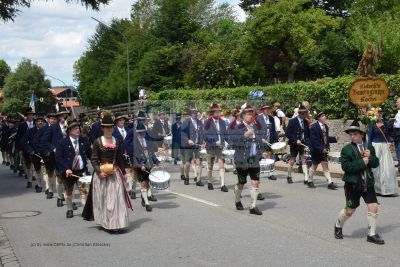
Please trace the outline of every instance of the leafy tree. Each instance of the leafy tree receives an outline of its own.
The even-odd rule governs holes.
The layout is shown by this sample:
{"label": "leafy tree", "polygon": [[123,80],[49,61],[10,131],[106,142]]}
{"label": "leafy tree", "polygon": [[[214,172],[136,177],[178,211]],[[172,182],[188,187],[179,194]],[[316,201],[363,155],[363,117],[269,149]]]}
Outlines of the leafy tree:
{"label": "leafy tree", "polygon": [[4,85],[6,76],[8,75],[10,71],[10,67],[8,65],[5,60],[0,59],[0,87],[1,89]]}
{"label": "leafy tree", "polygon": [[4,89],[4,101],[2,105],[2,112],[6,114],[20,112],[26,108],[28,108],[32,94],[34,94],[37,99],[44,98],[43,102],[36,101],[36,112],[47,112],[51,110],[51,106],[53,102],[53,98],[49,90],[51,86],[50,81],[45,79],[45,72],[41,67],[33,63],[28,59],[23,59],[18,65],[15,71],[10,73],[7,77]]}
{"label": "leafy tree", "polygon": [[269,57],[269,62],[275,70],[280,70],[287,74],[287,81],[292,82],[300,61],[305,57],[309,56],[318,47],[318,37],[326,31],[339,28],[339,20],[327,15],[323,10],[313,7],[306,7],[312,1],[308,0],[283,0],[277,1],[271,0],[267,0],[262,6],[254,11],[248,22],[249,40],[253,51],[263,57]]}

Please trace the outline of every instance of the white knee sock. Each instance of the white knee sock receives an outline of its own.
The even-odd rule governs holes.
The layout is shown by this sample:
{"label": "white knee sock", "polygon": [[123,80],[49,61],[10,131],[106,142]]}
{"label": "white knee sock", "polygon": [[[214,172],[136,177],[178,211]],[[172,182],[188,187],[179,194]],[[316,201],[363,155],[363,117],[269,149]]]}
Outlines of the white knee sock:
{"label": "white knee sock", "polygon": [[82,206],[85,206],[86,203],[86,199],[87,195],[86,194],[82,194],[80,195]]}
{"label": "white knee sock", "polygon": [[288,168],[288,177],[291,177],[292,175],[292,167],[289,163]]}
{"label": "white knee sock", "polygon": [[241,194],[242,190],[237,186],[239,185],[235,185],[234,193],[235,195],[235,201],[236,203],[241,201]]}
{"label": "white knee sock", "polygon": [[188,178],[189,177],[190,165],[186,166],[185,167],[185,171],[184,169],[185,173],[185,178]]}
{"label": "white knee sock", "polygon": [[49,178],[47,172],[44,170],[42,170],[43,176],[43,180],[45,184],[45,190],[49,190],[50,185],[49,184]]}
{"label": "white knee sock", "polygon": [[196,174],[197,180],[197,181],[201,181],[201,164],[200,166],[196,165],[195,169],[196,167],[197,176]]}
{"label": "white knee sock", "polygon": [[251,205],[250,207],[251,209],[256,207],[256,204],[258,193],[259,192],[257,187],[251,186],[250,192],[251,196]]}
{"label": "white knee sock", "polygon": [[131,190],[135,191],[136,190],[137,180],[136,179],[132,179],[132,189]]}
{"label": "white knee sock", "polygon": [[32,182],[32,178],[33,174],[32,176],[32,170],[30,169],[25,168],[25,172],[28,178],[28,182]]}
{"label": "white knee sock", "polygon": [[143,200],[144,198],[145,205],[149,205],[148,196],[148,189],[141,189],[141,193]]}
{"label": "white knee sock", "polygon": [[213,182],[212,171],[213,170],[208,170],[207,175],[208,179],[208,183],[212,183]]}
{"label": "white knee sock", "polygon": [[43,187],[43,176],[41,172],[37,173],[36,171],[36,183],[39,187]]}
{"label": "white knee sock", "polygon": [[148,197],[151,197],[152,195],[152,190],[150,186],[149,187],[147,190]]}
{"label": "white knee sock", "polygon": [[337,222],[336,223],[336,227],[340,228],[344,228],[343,227],[345,223],[350,217],[346,215],[345,209],[342,209],[339,213]]}
{"label": "white knee sock", "polygon": [[49,187],[48,186],[49,192],[53,192],[55,182],[55,178],[56,177],[52,176],[53,177],[47,176],[48,177],[48,181]]}
{"label": "white knee sock", "polygon": [[[58,198],[62,199],[63,197],[63,185],[58,183],[57,184],[57,190]],[[72,200],[72,195],[71,197],[71,202]]]}
{"label": "white knee sock", "polygon": [[308,174],[308,166],[306,165],[302,165],[302,168],[304,176],[304,180],[307,181],[308,181],[308,177],[309,179]]}
{"label": "white knee sock", "polygon": [[181,175],[184,175],[184,165],[182,160],[180,167],[180,171]]}
{"label": "white knee sock", "polygon": [[329,184],[332,183],[331,175],[329,171],[324,171],[324,175],[327,180]]}
{"label": "white knee sock", "polygon": [[374,213],[368,212],[368,217],[367,215],[368,221],[368,236],[374,236],[376,233],[376,221],[378,216],[379,215]]}
{"label": "white knee sock", "polygon": [[219,171],[221,182],[221,187],[225,185],[225,169],[220,169]]}
{"label": "white knee sock", "polygon": [[133,180],[131,173],[129,176],[127,173],[127,191],[131,191],[132,190]]}
{"label": "white knee sock", "polygon": [[197,177],[197,169],[195,164],[192,164],[192,166],[194,173],[194,177],[198,178]]}
{"label": "white knee sock", "polygon": [[66,196],[66,202],[68,210],[73,210],[72,197],[73,196]]}
{"label": "white knee sock", "polygon": [[2,158],[3,161],[6,162],[6,156],[5,152],[1,152]]}
{"label": "white knee sock", "polygon": [[313,179],[315,171],[311,168],[309,170],[309,179],[308,177],[309,182],[313,182]]}

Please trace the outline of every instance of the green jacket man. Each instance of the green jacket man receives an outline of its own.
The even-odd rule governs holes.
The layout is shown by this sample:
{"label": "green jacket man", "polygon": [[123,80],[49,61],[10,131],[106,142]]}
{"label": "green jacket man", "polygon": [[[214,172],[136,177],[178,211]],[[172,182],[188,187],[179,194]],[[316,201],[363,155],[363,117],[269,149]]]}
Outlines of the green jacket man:
{"label": "green jacket man", "polygon": [[334,235],[336,239],[343,239],[342,229],[345,223],[353,214],[360,204],[360,199],[362,197],[368,208],[367,220],[368,218],[368,230],[367,241],[376,244],[384,244],[384,240],[376,233],[376,222],[378,215],[378,209],[376,193],[374,187],[374,177],[371,168],[375,168],[379,166],[379,161],[376,155],[374,147],[371,145],[365,147],[364,137],[366,132],[362,130],[358,121],[354,121],[345,132],[350,135],[351,143],[344,146],[341,152],[341,166],[344,172],[343,180],[345,183],[344,187],[346,202],[346,207],[340,211],[337,221],[334,228]]}

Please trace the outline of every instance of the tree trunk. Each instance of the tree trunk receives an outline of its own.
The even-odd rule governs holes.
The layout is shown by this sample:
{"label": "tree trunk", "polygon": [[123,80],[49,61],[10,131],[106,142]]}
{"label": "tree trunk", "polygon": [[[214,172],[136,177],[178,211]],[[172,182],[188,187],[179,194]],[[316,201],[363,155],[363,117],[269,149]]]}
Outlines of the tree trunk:
{"label": "tree trunk", "polygon": [[290,83],[294,82],[294,76],[297,69],[298,63],[295,61],[294,61],[288,71],[288,83]]}

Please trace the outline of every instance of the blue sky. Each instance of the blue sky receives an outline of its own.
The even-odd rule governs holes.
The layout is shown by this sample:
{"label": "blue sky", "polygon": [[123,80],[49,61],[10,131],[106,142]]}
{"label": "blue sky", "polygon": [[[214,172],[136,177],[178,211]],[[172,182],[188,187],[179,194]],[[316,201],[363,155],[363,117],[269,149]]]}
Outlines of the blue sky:
{"label": "blue sky", "polygon": [[[23,57],[30,59],[44,68],[47,74],[57,78],[69,85],[77,85],[73,80],[73,64],[85,50],[88,37],[93,34],[97,23],[90,18],[92,16],[106,22],[113,17],[124,18],[129,16],[130,6],[136,1],[132,0],[113,0],[110,5],[104,7],[98,12],[87,10],[79,4],[75,4],[75,1],[71,1],[71,4],[66,4],[64,0],[60,0],[46,1],[38,0],[32,2],[30,9],[23,9],[21,14],[16,18],[14,22],[0,23],[0,58],[4,59],[11,66],[13,70]],[[217,0],[218,3],[226,2],[233,4],[239,20],[243,20],[244,14],[237,4],[240,0]],[[48,77],[52,82],[53,86],[64,85],[59,81]]]}

